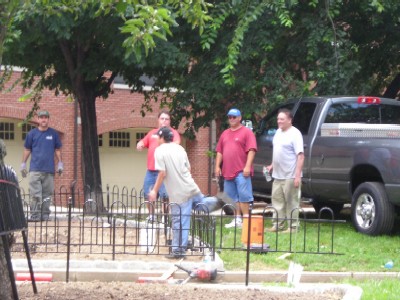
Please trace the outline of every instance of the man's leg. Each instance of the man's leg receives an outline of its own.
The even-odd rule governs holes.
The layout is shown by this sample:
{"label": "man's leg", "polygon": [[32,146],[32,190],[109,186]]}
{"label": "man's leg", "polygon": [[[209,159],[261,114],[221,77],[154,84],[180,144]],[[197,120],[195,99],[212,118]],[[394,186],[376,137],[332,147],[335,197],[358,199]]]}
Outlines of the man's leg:
{"label": "man's leg", "polygon": [[285,195],[284,190],[285,184],[285,180],[281,180],[275,179],[272,186],[271,204],[274,209],[273,214],[273,225],[272,230],[283,230],[285,225],[286,213]]}
{"label": "man's leg", "polygon": [[192,205],[192,197],[189,200],[183,203],[179,204],[171,204],[172,233],[172,254],[184,254],[186,250],[190,228],[191,215]]}
{"label": "man's leg", "polygon": [[41,220],[46,222],[49,218],[50,214],[50,207],[52,200],[52,199],[54,192],[54,174],[46,173],[42,175],[42,211]]}
{"label": "man's leg", "polygon": [[225,228],[241,227],[242,225],[241,213],[241,209],[239,201],[239,197],[237,189],[235,180],[225,180],[224,185],[224,190],[227,195],[235,202],[235,217],[230,223],[226,224],[225,223]]}
{"label": "man's leg", "polygon": [[219,207],[218,200],[218,198],[211,196],[206,197],[202,194],[201,193],[201,197],[197,197],[193,199],[193,208],[195,211],[209,213],[215,210]]}
{"label": "man's leg", "polygon": [[[145,201],[148,201],[148,194],[151,190],[155,184],[158,173],[154,171],[147,170],[145,175],[143,187],[143,193]],[[155,203],[146,202],[146,206],[149,212],[149,216],[148,220],[153,220],[153,217],[155,209],[154,210]]]}
{"label": "man's leg", "polygon": [[299,216],[300,199],[301,189],[301,185],[299,188],[295,188],[294,185],[294,180],[292,179],[289,179],[285,180],[284,192],[286,201],[286,214],[287,218],[290,218],[289,225],[289,226],[293,228],[297,228],[299,224],[298,220]]}
{"label": "man's leg", "polygon": [[252,191],[251,177],[245,177],[244,178],[243,173],[239,173],[235,179],[239,197],[239,202],[240,210],[242,215],[249,215],[249,209],[250,203],[252,203],[254,199]]}
{"label": "man's leg", "polygon": [[34,221],[40,221],[41,217],[41,213],[42,193],[42,187],[40,179],[40,173],[38,172],[30,172],[29,175],[29,180],[30,202],[30,215],[29,220]]}

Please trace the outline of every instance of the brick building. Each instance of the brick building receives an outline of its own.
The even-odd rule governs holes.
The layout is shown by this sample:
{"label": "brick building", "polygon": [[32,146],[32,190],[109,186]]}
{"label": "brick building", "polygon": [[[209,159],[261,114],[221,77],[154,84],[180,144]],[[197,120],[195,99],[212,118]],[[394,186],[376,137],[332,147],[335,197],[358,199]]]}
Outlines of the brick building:
{"label": "brick building", "polygon": [[[146,169],[147,151],[140,152],[136,150],[136,142],[151,129],[157,126],[158,107],[154,106],[154,113],[149,113],[143,118],[140,113],[140,108],[144,98],[142,94],[132,93],[125,85],[115,84],[113,93],[106,100],[98,99],[96,103],[99,141],[100,163],[103,188],[107,185],[121,189],[125,187],[130,191],[135,188],[139,194],[142,187],[143,180]],[[76,180],[78,188],[82,189],[83,185],[81,146],[81,122],[78,105],[70,97],[62,96],[55,96],[52,91],[44,91],[40,107],[50,112],[50,126],[59,132],[63,144],[62,153],[65,171],[61,177],[55,176],[55,187],[57,192],[60,188],[69,188],[72,182]],[[25,118],[33,104],[29,101],[22,102],[17,100],[27,92],[18,87],[9,93],[3,92],[1,96],[0,117],[0,136],[5,141],[7,148],[6,164],[12,165],[19,172],[23,150],[23,142],[26,134],[34,123],[29,126],[20,126],[21,121]],[[204,194],[216,194],[216,186],[211,183],[211,162],[206,153],[215,142],[215,137],[210,128],[201,128],[198,133],[195,141],[183,140],[182,145],[186,148],[192,167],[192,175]],[[28,192],[28,179],[23,179],[20,184],[21,188]],[[16,72],[13,76],[15,80],[20,73]],[[177,130],[182,133],[182,126]]]}

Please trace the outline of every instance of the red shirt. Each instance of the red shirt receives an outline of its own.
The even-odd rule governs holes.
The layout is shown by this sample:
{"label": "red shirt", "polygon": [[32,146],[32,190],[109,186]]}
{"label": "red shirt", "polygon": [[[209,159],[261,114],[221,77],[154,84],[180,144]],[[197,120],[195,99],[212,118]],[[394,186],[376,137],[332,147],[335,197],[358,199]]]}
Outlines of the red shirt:
{"label": "red shirt", "polygon": [[[159,145],[158,141],[159,137],[157,133],[158,132],[158,128],[157,128],[148,132],[144,138],[142,140],[143,143],[145,148],[148,148],[147,159],[147,168],[148,170],[155,171],[155,161],[154,154],[155,150]],[[173,138],[173,142],[179,143],[179,145],[181,140],[179,134],[175,129],[171,128],[174,137]]]}
{"label": "red shirt", "polygon": [[[257,145],[256,141],[255,136],[249,128],[243,126],[238,129],[234,131],[230,129],[226,129],[221,135],[217,144],[216,151],[222,154],[222,175],[225,179],[230,180],[234,179],[238,173],[243,171],[247,161],[247,156],[248,152],[252,149],[257,152]],[[253,165],[251,168],[251,175],[253,175]]]}

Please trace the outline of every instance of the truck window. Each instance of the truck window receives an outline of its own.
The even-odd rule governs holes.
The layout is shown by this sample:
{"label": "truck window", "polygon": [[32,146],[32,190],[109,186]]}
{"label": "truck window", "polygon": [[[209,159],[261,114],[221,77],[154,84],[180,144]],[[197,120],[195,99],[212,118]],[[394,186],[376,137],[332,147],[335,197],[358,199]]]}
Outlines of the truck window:
{"label": "truck window", "polygon": [[373,104],[373,105],[353,103],[336,103],[331,106],[328,111],[325,119],[325,123],[355,123],[378,124],[398,124],[400,119],[400,106],[383,104],[377,105]]}
{"label": "truck window", "polygon": [[278,128],[277,123],[277,118],[278,110],[284,108],[288,108],[286,109],[292,110],[294,106],[294,103],[289,103],[291,104],[284,105],[274,110],[271,114],[264,117],[260,123],[259,131],[261,135],[266,136],[267,140],[272,140],[272,139],[276,132]]}
{"label": "truck window", "polygon": [[296,112],[294,116],[292,124],[304,135],[308,135],[310,126],[316,107],[316,103],[310,102],[302,102]]}

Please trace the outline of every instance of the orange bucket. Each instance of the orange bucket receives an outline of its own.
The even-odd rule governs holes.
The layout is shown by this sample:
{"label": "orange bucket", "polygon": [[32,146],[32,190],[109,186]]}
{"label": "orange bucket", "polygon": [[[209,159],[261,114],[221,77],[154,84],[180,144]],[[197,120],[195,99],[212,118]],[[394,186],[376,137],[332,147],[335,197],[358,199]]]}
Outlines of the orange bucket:
{"label": "orange bucket", "polygon": [[[252,215],[251,218],[250,240],[250,244],[259,244],[259,245],[263,243],[263,236],[264,232],[263,223],[263,216],[257,215]],[[242,232],[241,240],[244,245],[247,245],[248,239],[248,226],[249,220],[248,215],[244,215],[243,217]]]}

